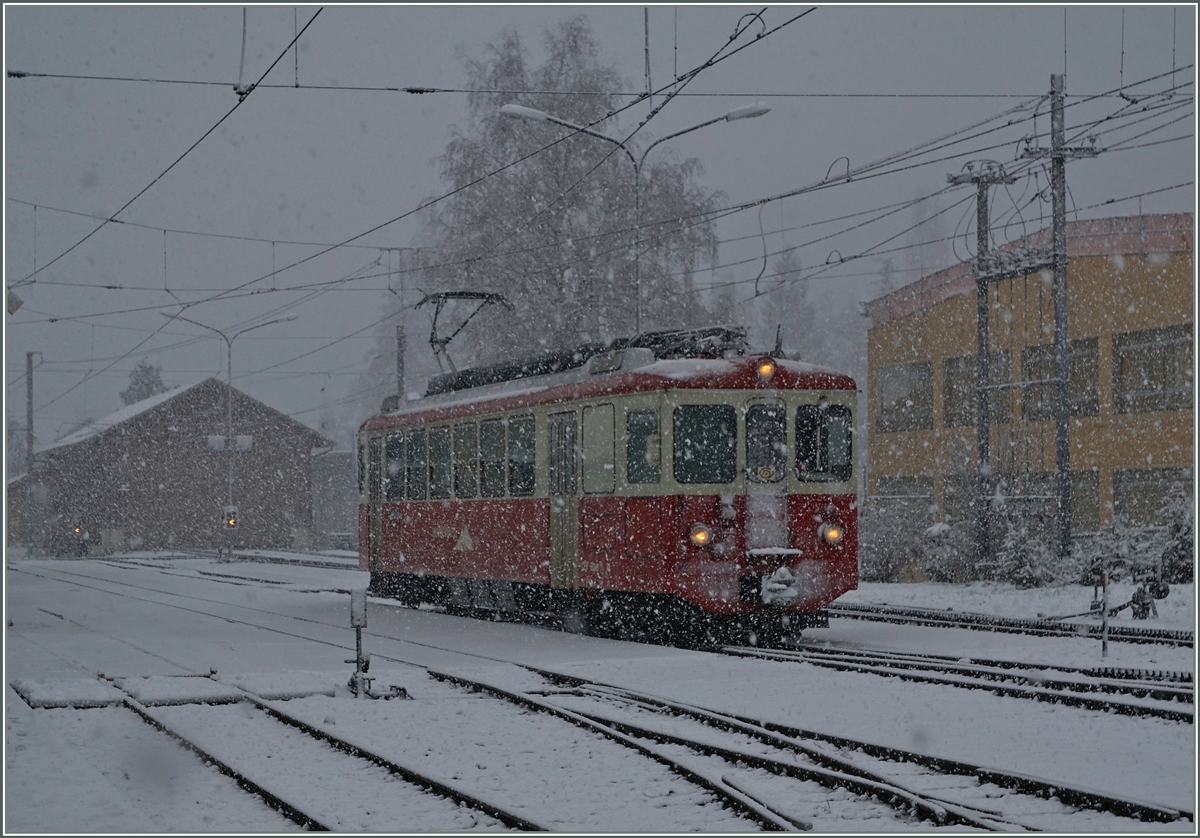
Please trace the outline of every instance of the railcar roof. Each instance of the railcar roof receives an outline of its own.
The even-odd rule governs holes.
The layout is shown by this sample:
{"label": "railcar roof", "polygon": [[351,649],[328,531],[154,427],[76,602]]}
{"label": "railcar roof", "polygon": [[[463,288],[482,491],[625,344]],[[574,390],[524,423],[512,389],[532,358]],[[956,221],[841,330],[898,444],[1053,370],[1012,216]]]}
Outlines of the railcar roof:
{"label": "railcar roof", "polygon": [[755,369],[756,362],[766,356],[760,354],[721,359],[677,359],[661,360],[631,369],[593,375],[585,368],[531,378],[526,378],[430,396],[408,402],[399,410],[375,416],[365,421],[359,429],[365,431],[409,424],[408,419],[419,416],[426,421],[437,421],[484,412],[503,411],[548,404],[563,403],[621,393],[648,392],[675,389],[699,389],[771,391],[807,390],[856,390],[856,384],[850,376],[829,368],[799,361],[777,360],[777,371],[769,381],[762,381]]}

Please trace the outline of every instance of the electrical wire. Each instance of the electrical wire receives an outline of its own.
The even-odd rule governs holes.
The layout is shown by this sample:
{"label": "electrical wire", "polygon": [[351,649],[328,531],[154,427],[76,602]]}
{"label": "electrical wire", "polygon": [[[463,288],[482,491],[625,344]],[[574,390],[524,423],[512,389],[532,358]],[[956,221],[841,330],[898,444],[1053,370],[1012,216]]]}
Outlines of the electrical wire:
{"label": "electrical wire", "polygon": [[[228,119],[242,104],[257,85],[257,83],[240,96],[238,102],[207,131],[162,172],[107,219],[74,244],[42,266],[23,278],[20,283],[14,283],[11,287],[21,287],[32,283],[34,276],[54,264],[81,245],[106,226],[156,184],[181,162],[184,158]],[[259,84],[264,79],[298,40],[321,12],[322,6],[283,51],[259,78]]]}

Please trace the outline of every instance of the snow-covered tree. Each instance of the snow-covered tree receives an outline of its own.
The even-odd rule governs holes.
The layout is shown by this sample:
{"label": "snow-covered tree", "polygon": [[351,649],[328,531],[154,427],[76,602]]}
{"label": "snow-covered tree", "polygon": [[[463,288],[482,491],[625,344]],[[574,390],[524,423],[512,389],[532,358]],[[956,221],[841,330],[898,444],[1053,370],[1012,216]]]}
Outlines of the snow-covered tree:
{"label": "snow-covered tree", "polygon": [[130,405],[155,395],[165,392],[169,389],[163,382],[161,378],[161,367],[152,365],[147,360],[141,360],[130,373],[129,380],[129,386],[119,394],[123,404]]}
{"label": "snow-covered tree", "polygon": [[[453,135],[439,162],[446,189],[460,192],[432,208],[426,216],[419,287],[427,291],[468,290],[502,293],[516,307],[512,313],[495,305],[482,312],[450,349],[459,366],[633,334],[635,319],[635,248],[639,248],[644,329],[704,325],[711,319],[693,285],[693,272],[717,258],[717,240],[712,224],[695,216],[715,207],[720,197],[697,183],[703,169],[698,160],[673,158],[669,149],[657,149],[641,170],[641,238],[635,243],[634,167],[628,155],[614,144],[550,123],[508,119],[499,113],[506,103],[534,108],[622,140],[630,130],[607,116],[626,102],[613,93],[626,87],[616,70],[601,63],[588,20],[579,17],[544,32],[545,62],[530,67],[528,52],[517,33],[504,34],[482,59],[468,59],[470,124]],[[647,128],[627,144],[636,158],[652,137]],[[528,159],[489,177],[488,173],[529,155]],[[448,306],[445,317],[459,316]]]}

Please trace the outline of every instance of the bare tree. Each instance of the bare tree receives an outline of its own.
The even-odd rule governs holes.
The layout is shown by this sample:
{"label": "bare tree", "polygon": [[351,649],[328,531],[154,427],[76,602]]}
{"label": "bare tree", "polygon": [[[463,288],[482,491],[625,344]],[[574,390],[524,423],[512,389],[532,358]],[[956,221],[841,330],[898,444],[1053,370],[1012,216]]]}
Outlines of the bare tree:
{"label": "bare tree", "polygon": [[161,381],[161,367],[151,365],[148,361],[142,360],[134,368],[130,374],[128,387],[119,394],[123,404],[130,405],[160,393],[166,392],[169,388]]}
{"label": "bare tree", "polygon": [[[456,131],[439,162],[448,189],[467,188],[429,213],[424,238],[425,269],[419,279],[425,290],[481,290],[501,293],[515,305],[514,314],[495,306],[483,312],[458,342],[455,357],[469,363],[610,339],[632,333],[636,314],[634,251],[639,248],[645,329],[701,325],[711,319],[693,284],[694,271],[717,260],[717,240],[712,223],[695,217],[715,207],[721,196],[699,186],[700,161],[673,159],[669,151],[657,151],[641,172],[642,236],[635,242],[634,168],[629,157],[614,145],[554,124],[511,120],[500,116],[500,107],[512,103],[541,110],[577,125],[592,125],[622,104],[613,93],[625,86],[615,69],[601,64],[589,23],[582,16],[544,32],[545,63],[531,68],[526,50],[516,33],[504,34],[483,59],[467,59],[471,122],[465,131]],[[614,119],[596,125],[595,130],[622,138]],[[487,173],[532,153],[529,159],[488,178]],[[634,155],[649,138],[640,136],[630,145]]]}

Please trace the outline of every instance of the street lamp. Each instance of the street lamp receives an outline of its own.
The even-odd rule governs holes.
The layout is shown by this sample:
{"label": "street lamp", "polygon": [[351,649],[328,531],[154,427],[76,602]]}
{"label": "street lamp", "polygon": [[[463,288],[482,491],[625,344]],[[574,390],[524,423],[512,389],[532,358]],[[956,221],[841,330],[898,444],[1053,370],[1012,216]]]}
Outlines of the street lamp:
{"label": "street lamp", "polygon": [[642,330],[642,302],[640,264],[640,207],[641,171],[645,158],[654,147],[666,141],[722,121],[729,122],[763,116],[772,110],[763,102],[757,102],[731,110],[723,115],[670,134],[650,143],[637,159],[623,141],[556,117],[536,109],[513,104],[504,105],[500,109],[501,116],[539,122],[550,122],[611,143],[621,148],[628,156],[634,168],[635,188],[635,240],[634,244],[636,304],[636,331],[640,334]]}
{"label": "street lamp", "polygon": [[[223,331],[177,314],[173,315],[162,312],[163,316],[184,321],[216,333],[224,339],[227,345],[227,432],[225,445],[228,455],[228,505],[233,508],[233,467],[232,402],[232,344],[237,337],[250,331],[279,323],[297,320],[298,315],[294,314],[245,328],[228,335]],[[226,523],[229,528],[236,528],[236,523]],[[233,518],[236,522],[236,511]]]}

